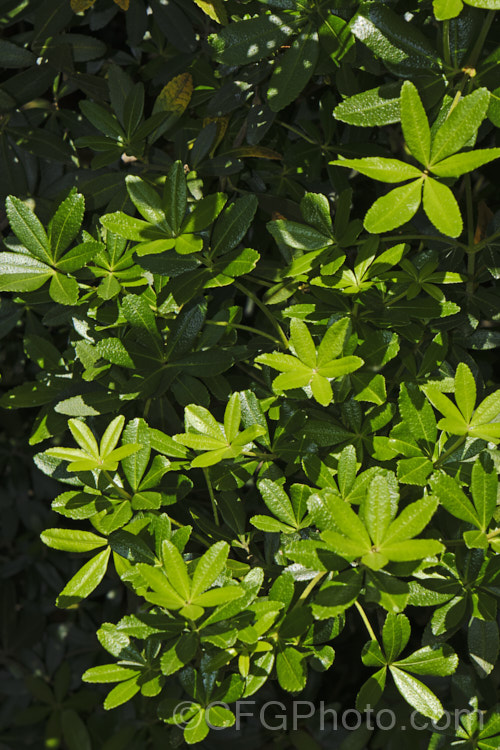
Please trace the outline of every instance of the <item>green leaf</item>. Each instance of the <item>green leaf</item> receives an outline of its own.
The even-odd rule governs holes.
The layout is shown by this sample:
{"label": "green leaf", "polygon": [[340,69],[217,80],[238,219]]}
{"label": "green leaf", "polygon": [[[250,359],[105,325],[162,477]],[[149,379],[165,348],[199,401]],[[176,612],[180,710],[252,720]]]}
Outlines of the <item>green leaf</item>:
{"label": "green leaf", "polygon": [[85,201],[83,196],[74,191],[61,203],[49,224],[48,229],[48,233],[49,241],[53,258],[57,260],[75,238],[80,230],[83,219],[85,205]]}
{"label": "green leaf", "polygon": [[471,502],[464,493],[453,478],[446,474],[441,473],[431,479],[431,488],[443,506],[455,517],[481,528],[481,524],[476,511]]}
{"label": "green leaf", "polygon": [[55,528],[46,530],[39,536],[45,544],[50,547],[56,549],[73,552],[86,552],[104,546],[108,543],[106,539],[93,533],[80,530],[66,529],[58,529]]}
{"label": "green leaf", "polygon": [[413,653],[409,656],[396,662],[397,667],[415,674],[423,675],[442,676],[447,676],[453,674],[457,668],[459,662],[458,657],[449,646],[445,645],[436,647],[426,646]]}
{"label": "green leaf", "polygon": [[459,15],[463,8],[463,4],[462,0],[433,0],[433,6],[434,14],[437,20],[440,21],[448,20],[454,18]]}
{"label": "green leaf", "polygon": [[209,41],[212,46],[216,60],[226,65],[244,65],[252,63],[271,55],[273,51],[279,48],[293,32],[292,28],[285,23],[285,18],[276,14],[262,15],[255,18],[230,24],[219,33],[210,36]]}
{"label": "green leaf", "polygon": [[411,632],[410,622],[406,616],[401,614],[388,614],[385,620],[382,633],[384,649],[388,664],[392,663],[407,645]]}
{"label": "green leaf", "polygon": [[402,542],[418,535],[428,524],[437,509],[438,503],[436,498],[427,496],[405,507],[396,519],[391,523],[383,540],[384,547],[397,542]]}
{"label": "green leaf", "polygon": [[211,546],[198,561],[192,579],[191,596],[194,598],[210,587],[223,570],[225,566],[229,550],[229,546],[226,542],[220,541]]}
{"label": "green leaf", "polygon": [[382,157],[368,157],[361,159],[343,159],[329,162],[334,165],[351,168],[364,175],[377,180],[388,183],[395,183],[422,177],[422,171],[416,167],[404,162],[395,159]]}
{"label": "green leaf", "polygon": [[382,476],[375,476],[372,480],[370,484],[365,498],[361,505],[361,512],[364,523],[374,544],[377,545],[382,541],[394,515],[395,509],[391,497],[388,484],[386,478]]}
{"label": "green leaf", "polygon": [[431,473],[433,469],[433,462],[423,456],[421,457],[414,457],[398,461],[397,478],[401,483],[421,486],[425,486],[428,477]]}
{"label": "green leaf", "polygon": [[490,94],[486,88],[480,88],[460,100],[434,135],[431,152],[431,165],[438,163],[463,148],[475,134],[486,115],[489,103]]}
{"label": "green leaf", "polygon": [[42,225],[39,220],[31,210],[20,200],[13,196],[9,195],[6,200],[5,204],[7,215],[12,230],[21,242],[34,257],[40,261],[50,265],[53,260],[49,239]]}
{"label": "green leaf", "polygon": [[88,561],[72,578],[66,585],[58,596],[56,603],[58,607],[65,608],[81,601],[92,593],[102,580],[105,574],[111,550],[108,546],[107,548]]}
{"label": "green leaf", "polygon": [[276,669],[279,683],[282,688],[289,692],[298,692],[304,688],[306,680],[306,671],[303,663],[304,659],[304,655],[294,648],[289,646],[279,650],[276,659]]}
{"label": "green leaf", "polygon": [[292,505],[288,497],[282,488],[278,484],[267,479],[263,479],[258,485],[259,490],[269,510],[281,521],[294,527],[296,526],[296,520]]}
{"label": "green leaf", "polygon": [[416,87],[409,81],[404,81],[401,91],[401,120],[404,138],[412,155],[422,164],[427,167],[430,159],[430,151],[431,137],[429,125],[426,114]]}
{"label": "green leaf", "polygon": [[436,721],[440,719],[444,711],[441,703],[432,691],[420,681],[394,666],[390,666],[390,670],[398,690],[405,700],[416,710],[424,716],[428,717]]}
{"label": "green leaf", "polygon": [[348,318],[344,317],[334,322],[327,330],[318,348],[318,357],[317,362],[320,367],[329,363],[343,352],[343,349],[350,330],[350,322]]}
{"label": "green leaf", "polygon": [[475,462],[472,469],[471,484],[472,495],[481,529],[486,531],[495,511],[497,503],[498,484],[497,475],[492,459],[489,455],[482,453]]}
{"label": "green leaf", "polygon": [[486,678],[492,671],[497,662],[500,646],[500,642],[498,626],[496,622],[481,619],[473,617],[470,622],[467,632],[468,647],[470,656],[473,666],[480,678]]}
{"label": "green leaf", "polygon": [[125,418],[123,415],[119,415],[108,425],[101,439],[99,447],[99,454],[104,457],[111,453],[116,446],[123,430],[125,422]]}
{"label": "green leaf", "polygon": [[187,204],[187,192],[186,179],[184,171],[184,167],[181,161],[175,161],[168,173],[164,189],[163,197],[168,223],[172,228],[174,236],[178,236],[186,212]]}
{"label": "green leaf", "polygon": [[400,118],[400,106],[399,85],[386,84],[349,97],[336,106],[333,113],[335,118],[343,122],[360,127],[374,127],[399,122]]}
{"label": "green leaf", "polygon": [[128,668],[115,664],[105,664],[88,669],[82,676],[82,681],[90,683],[99,683],[122,682],[136,675],[136,670]]}
{"label": "green leaf", "polygon": [[[151,224],[161,224],[166,222],[165,212],[162,207],[160,199],[155,189],[149,185],[137,175],[127,175],[125,179],[128,195],[136,208],[145,221]],[[168,223],[165,228],[168,233]]]}
{"label": "green leaf", "polygon": [[199,232],[207,228],[215,220],[222,210],[228,198],[222,193],[215,193],[207,196],[195,204],[191,212],[185,218],[181,228],[181,233],[194,233]]}
{"label": "green leaf", "polygon": [[365,229],[372,234],[377,234],[394,229],[409,221],[414,215],[420,206],[422,189],[422,180],[418,179],[406,185],[394,189],[382,197],[376,200],[367,213],[364,220]]}
{"label": "green leaf", "polygon": [[437,428],[435,416],[431,406],[417,386],[411,383],[402,383],[398,402],[400,413],[404,423],[409,427],[412,437],[417,440],[423,440],[430,446],[434,446],[437,436]]}
{"label": "green leaf", "polygon": [[0,279],[0,291],[16,291],[20,292],[33,291],[41,287],[49,278],[53,276],[53,269],[44,263],[26,254],[5,252],[0,253],[1,272]]}
{"label": "green leaf", "polygon": [[82,420],[76,419],[70,419],[68,422],[68,426],[75,440],[82,449],[91,456],[97,459],[99,458],[99,448],[96,440],[91,430]]}
{"label": "green leaf", "polygon": [[136,684],[140,675],[136,671],[136,676],[133,678],[123,682],[114,687],[107,696],[103,705],[104,709],[109,710],[115,708],[132,699],[140,690],[140,685]]}
{"label": "green leaf", "polygon": [[444,551],[445,549],[444,545],[438,541],[433,539],[412,539],[399,542],[386,543],[385,541],[379,546],[379,550],[384,557],[391,561],[398,562],[404,562],[432,557]]}
{"label": "green leaf", "polygon": [[101,224],[110,232],[123,238],[138,241],[145,241],[166,238],[170,238],[170,233],[160,228],[156,228],[149,222],[133,218],[120,211],[99,217]]}
{"label": "green leaf", "polygon": [[295,250],[306,251],[311,251],[324,249],[333,243],[332,238],[324,234],[309,226],[295,222],[281,219],[278,219],[267,223],[267,228],[279,246]]}
{"label": "green leaf", "polygon": [[490,148],[488,149],[480,149],[450,156],[436,164],[432,167],[432,172],[440,177],[458,177],[468,172],[473,171],[490,162],[500,157],[500,148]]}
{"label": "green leaf", "polygon": [[250,194],[238,199],[227,207],[217,221],[213,231],[211,244],[214,254],[220,254],[228,252],[236,247],[246,234],[253,219],[258,205],[256,197]]}
{"label": "green leaf", "polygon": [[424,179],[423,192],[423,204],[424,210],[429,219],[440,232],[447,236],[453,237],[457,237],[461,234],[463,227],[463,222],[458,204],[450,188],[428,176]]}
{"label": "green leaf", "polygon": [[186,565],[177,547],[169,540],[162,541],[161,553],[164,567],[169,579],[176,590],[185,601],[189,601],[191,587]]}
{"label": "green leaf", "polygon": [[62,305],[72,306],[76,304],[78,300],[78,294],[79,288],[76,279],[61,273],[55,273],[52,277],[49,288],[49,294],[54,301]]}
{"label": "green leaf", "polygon": [[228,442],[230,443],[238,436],[241,419],[241,408],[239,394],[237,393],[233,393],[229,400],[224,413],[224,431]]}
{"label": "green leaf", "polygon": [[274,112],[278,112],[296,99],[304,88],[313,74],[318,59],[319,51],[318,33],[308,28],[298,35],[289,49],[277,60],[267,91],[267,99],[270,109]]}
{"label": "green leaf", "polygon": [[470,421],[475,407],[477,395],[475,380],[468,366],[464,363],[460,362],[457,367],[454,380],[455,392],[455,397],[456,403],[466,422]]}
{"label": "green leaf", "polygon": [[307,327],[304,322],[296,318],[292,318],[290,325],[290,342],[296,356],[308,367],[313,368],[316,366],[316,347]]}

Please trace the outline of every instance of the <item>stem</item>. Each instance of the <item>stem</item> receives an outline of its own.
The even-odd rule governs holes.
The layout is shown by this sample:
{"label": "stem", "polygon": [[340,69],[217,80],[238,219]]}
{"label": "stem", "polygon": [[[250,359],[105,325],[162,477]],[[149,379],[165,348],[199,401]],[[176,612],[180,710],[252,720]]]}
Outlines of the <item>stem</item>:
{"label": "stem", "polygon": [[444,20],[443,25],[443,53],[445,64],[452,68],[451,57],[450,43],[449,28],[449,20]]}
{"label": "stem", "polygon": [[441,455],[435,463],[435,468],[441,465],[445,460],[447,458],[461,445],[465,442],[467,436],[460,436],[452,445],[452,446]]}
{"label": "stem", "polygon": [[212,506],[213,513],[215,525],[219,526],[220,524],[218,514],[216,501],[210,477],[208,468],[203,468],[203,471],[207,485]]}
{"label": "stem", "polygon": [[277,321],[267,308],[255,294],[242,284],[239,282],[235,282],[234,285],[251,299],[259,308],[272,324],[278,333],[283,344],[288,350],[289,342],[281,327]]}
{"label": "stem", "polygon": [[474,283],[475,261],[476,254],[474,244],[473,206],[471,177],[469,173],[465,177],[466,200],[467,222],[467,227],[468,245],[469,249],[468,254],[467,271],[468,279],[466,287],[466,292],[469,297],[473,295],[474,291]]}
{"label": "stem", "polygon": [[476,64],[481,52],[495,15],[495,10],[490,10],[487,14],[480,33],[474,46],[469,59],[467,63],[467,67],[473,68]]}
{"label": "stem", "polygon": [[109,483],[113,486],[121,497],[127,500],[131,500],[131,495],[116,483],[110,474],[107,470],[102,470]]}
{"label": "stem", "polygon": [[235,329],[244,330],[258,335],[267,338],[275,343],[281,344],[281,340],[276,337],[252,327],[242,324],[238,324],[232,323],[225,321],[209,321],[205,322],[209,325],[230,327]]}
{"label": "stem", "polygon": [[[441,236],[430,235],[426,234],[416,235],[413,234],[409,235],[400,235],[397,234],[393,235],[388,235],[384,236],[384,240],[390,241],[397,240],[409,241],[413,240],[428,241],[434,241],[444,243],[442,244],[453,245],[465,249],[468,247],[463,243],[455,241],[457,240],[450,241],[450,239],[445,238]],[[362,244],[360,243],[354,243],[357,244]]]}
{"label": "stem", "polygon": [[298,608],[298,607],[302,606],[309,595],[316,585],[323,577],[326,573],[326,571],[317,574],[308,584],[302,593],[292,609]]}
{"label": "stem", "polygon": [[371,625],[365,612],[363,608],[358,601],[354,601],[355,605],[359,612],[363,621],[372,640],[378,642],[377,638]]}

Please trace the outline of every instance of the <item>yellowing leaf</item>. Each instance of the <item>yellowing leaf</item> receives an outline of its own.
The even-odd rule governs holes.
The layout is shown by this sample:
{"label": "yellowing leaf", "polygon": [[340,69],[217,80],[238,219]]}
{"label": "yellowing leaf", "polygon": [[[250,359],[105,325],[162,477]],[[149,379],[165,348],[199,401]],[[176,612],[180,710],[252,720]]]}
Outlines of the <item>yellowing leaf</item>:
{"label": "yellowing leaf", "polygon": [[114,0],[115,4],[116,4],[123,10],[128,10],[129,6],[129,0]]}
{"label": "yellowing leaf", "polygon": [[203,120],[203,127],[205,127],[211,123],[211,122],[215,122],[217,126],[217,131],[215,140],[210,153],[210,156],[213,157],[213,155],[223,139],[228,127],[229,121],[230,120],[229,116],[224,116],[220,117],[205,117]]}
{"label": "yellowing leaf", "polygon": [[72,10],[76,13],[82,12],[93,6],[96,0],[70,0]]}
{"label": "yellowing leaf", "polygon": [[190,102],[193,90],[193,80],[190,73],[183,73],[174,78],[163,88],[156,101],[155,110],[169,112],[173,113],[180,117],[184,113]]}
{"label": "yellowing leaf", "polygon": [[226,11],[223,4],[223,0],[194,0],[195,4],[207,15],[212,19],[222,25],[226,25],[228,21]]}

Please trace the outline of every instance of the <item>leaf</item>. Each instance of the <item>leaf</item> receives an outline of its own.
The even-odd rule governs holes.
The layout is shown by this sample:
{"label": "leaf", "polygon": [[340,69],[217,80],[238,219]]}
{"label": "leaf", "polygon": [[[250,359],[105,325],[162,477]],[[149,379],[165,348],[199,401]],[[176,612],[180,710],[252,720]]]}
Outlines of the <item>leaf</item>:
{"label": "leaf", "polygon": [[97,683],[122,682],[132,677],[136,674],[136,670],[128,668],[115,664],[105,664],[88,669],[82,676],[83,682]]}
{"label": "leaf", "polygon": [[264,479],[258,483],[259,490],[269,510],[281,521],[294,527],[296,526],[296,520],[292,505],[288,497],[282,488],[277,484],[270,480]]}
{"label": "leaf", "polygon": [[397,476],[398,480],[402,483],[421,486],[425,486],[428,477],[431,473],[433,469],[433,464],[427,457],[414,457],[398,461]]}
{"label": "leaf", "polygon": [[319,51],[318,33],[308,28],[298,35],[291,46],[277,61],[268,86],[267,95],[268,105],[273,112],[278,112],[296,99],[304,88],[313,74],[318,59]]}
{"label": "leaf", "polygon": [[[155,190],[137,175],[127,175],[125,179],[128,194],[133,203],[141,215],[148,223],[155,224],[165,223],[165,214],[161,204],[160,198]],[[168,232],[168,224],[165,231]]]}
{"label": "leaf", "polygon": [[486,453],[482,453],[475,462],[472,469],[471,484],[472,495],[481,529],[486,531],[495,511],[497,503],[498,483],[497,476],[492,459]]}
{"label": "leaf", "polygon": [[427,175],[423,185],[423,204],[424,210],[429,219],[440,232],[447,236],[453,237],[457,237],[461,234],[463,227],[463,222],[458,204],[450,188],[428,176]]}
{"label": "leaf", "polygon": [[225,566],[229,550],[229,546],[226,542],[220,541],[211,546],[198,561],[192,578],[191,595],[193,599],[211,586],[223,570]]}
{"label": "leaf", "polygon": [[388,664],[392,663],[407,645],[411,632],[410,622],[405,615],[400,615],[388,614],[385,620],[382,633],[384,649]]}
{"label": "leaf", "polygon": [[230,398],[226,407],[224,415],[224,431],[228,442],[230,443],[238,436],[241,419],[241,408],[239,394],[237,393],[233,393]]}
{"label": "leaf", "polygon": [[479,88],[471,94],[461,99],[436,132],[433,139],[431,151],[431,165],[435,164],[458,151],[473,137],[486,115],[489,103],[490,94],[486,88]]}
{"label": "leaf", "polygon": [[135,447],[138,445],[141,446],[139,450],[135,450],[129,455],[120,460],[125,476],[131,487],[135,492],[139,487],[149,462],[150,453],[149,430],[148,426],[144,419],[140,418],[136,418],[129,422],[123,433],[122,442],[124,448],[131,444]]}
{"label": "leaf", "polygon": [[398,668],[403,669],[412,673],[422,675],[445,676],[453,674],[457,668],[459,662],[458,657],[449,646],[445,645],[436,647],[426,646],[413,653],[409,656],[396,662]]}
{"label": "leaf", "polygon": [[301,211],[306,221],[317,229],[321,233],[326,236],[333,236],[333,227],[330,212],[330,205],[327,197],[318,193],[307,192],[303,197],[300,203]]}
{"label": "leaf", "polygon": [[388,183],[395,183],[422,176],[422,171],[416,167],[401,161],[395,159],[382,157],[368,157],[361,159],[343,159],[330,162],[333,165],[351,168],[362,174],[374,179]]}
{"label": "leaf", "polygon": [[433,0],[433,8],[436,19],[440,21],[447,20],[454,18],[459,15],[463,8],[463,4],[462,0]]}
{"label": "leaf", "polygon": [[417,211],[421,202],[422,180],[418,179],[408,184],[394,189],[382,197],[376,200],[367,213],[364,220],[364,228],[372,234],[376,234],[394,229],[409,221]]}
{"label": "leaf", "polygon": [[497,622],[480,619],[474,616],[469,623],[467,634],[468,645],[470,657],[473,665],[480,678],[485,679],[492,671],[497,662],[500,645],[500,641]]}
{"label": "leaf", "polygon": [[481,527],[476,511],[471,502],[464,493],[453,478],[443,473],[441,473],[431,479],[431,488],[438,498],[440,503],[455,517],[472,524],[477,527]]}
{"label": "leaf", "polygon": [[379,547],[380,553],[390,561],[399,562],[404,562],[432,557],[444,551],[445,549],[444,545],[438,541],[433,539],[414,539],[398,542],[387,543],[384,541]]}
{"label": "leaf", "polygon": [[415,85],[409,81],[404,81],[401,91],[401,120],[404,138],[412,155],[422,164],[427,167],[429,163],[431,138],[429,125],[423,105]]}
{"label": "leaf", "polygon": [[76,419],[70,419],[68,422],[68,426],[75,440],[82,449],[91,456],[97,459],[99,458],[99,448],[96,440],[91,430],[82,420]]}
{"label": "leaf", "polygon": [[382,476],[375,476],[370,483],[366,496],[361,506],[361,512],[364,523],[372,540],[375,545],[379,545],[385,535],[394,515],[394,508],[386,478]]}
{"label": "leaf", "polygon": [[443,708],[440,701],[430,689],[418,680],[396,667],[391,666],[390,670],[398,690],[405,700],[417,711],[423,715],[432,719],[438,721],[443,714]]}
{"label": "leaf", "polygon": [[113,451],[117,444],[123,429],[125,421],[125,417],[123,415],[119,415],[108,425],[101,439],[99,449],[99,453],[103,458]]}
{"label": "leaf", "polygon": [[227,16],[225,8],[223,4],[223,0],[194,0],[197,6],[201,8],[202,11],[212,19],[222,25],[227,25]]}
{"label": "leaf", "polygon": [[458,177],[468,172],[473,171],[490,162],[500,157],[500,148],[490,148],[488,149],[479,149],[450,156],[436,164],[432,168],[432,172],[440,177]]}
{"label": "leaf", "polygon": [[238,199],[227,207],[216,223],[212,235],[212,249],[215,254],[220,254],[228,252],[236,247],[246,234],[256,212],[258,203],[255,195],[247,195]]}
{"label": "leaf", "polygon": [[187,72],[178,75],[171,79],[167,85],[163,87],[155,102],[153,111],[158,112],[162,111],[173,114],[177,118],[181,116],[187,108],[191,100],[193,89],[193,79],[191,74]]}
{"label": "leaf", "polygon": [[170,540],[164,540],[162,543],[161,552],[163,564],[169,579],[176,590],[185,601],[189,601],[191,587],[186,565],[177,547]]}
{"label": "leaf", "polygon": [[226,65],[243,65],[255,62],[268,56],[286,42],[287,38],[293,33],[293,29],[285,23],[284,17],[273,14],[266,15],[262,14],[258,17],[230,24],[218,34],[214,34],[209,37],[209,41],[214,51],[214,56],[217,61]]}
{"label": "leaf", "polygon": [[102,580],[105,574],[111,550],[108,546],[107,548],[88,561],[72,578],[66,585],[58,596],[56,603],[58,607],[68,607],[80,601],[90,595]]}
{"label": "leaf", "polygon": [[400,106],[399,87],[390,84],[380,86],[349,97],[336,106],[333,113],[335,118],[343,122],[360,127],[372,127],[385,125],[398,122],[400,118]]}
{"label": "leaf", "polygon": [[75,238],[80,230],[83,219],[85,205],[85,201],[83,196],[74,191],[61,203],[49,224],[48,231],[48,235],[52,256],[56,261]]}
{"label": "leaf", "polygon": [[56,273],[52,276],[49,288],[49,294],[54,301],[62,305],[72,306],[76,304],[78,300],[78,294],[79,290],[78,283],[74,278],[65,275],[61,273]]}
{"label": "leaf", "polygon": [[163,199],[167,216],[167,221],[173,230],[174,236],[178,235],[186,212],[187,202],[187,193],[186,178],[184,172],[184,167],[181,161],[175,161],[170,168],[167,177],[163,194]]}
{"label": "leaf", "polygon": [[455,392],[455,397],[456,403],[462,414],[465,421],[470,422],[476,402],[477,393],[475,380],[470,370],[465,363],[460,362],[457,367],[454,380]]}
{"label": "leaf", "polygon": [[307,327],[304,322],[296,318],[292,318],[290,325],[290,342],[293,348],[295,354],[306,366],[313,368],[316,366],[316,348],[311,335]]}
{"label": "leaf", "polygon": [[333,243],[332,238],[319,232],[313,228],[296,222],[279,219],[267,223],[267,228],[279,246],[305,251],[311,251],[324,249]]}
{"label": "leaf", "polygon": [[107,545],[106,539],[93,533],[80,530],[68,529],[58,529],[52,528],[41,533],[40,537],[45,544],[54,549],[73,552],[86,552]]}
{"label": "leaf", "polygon": [[276,658],[276,669],[279,683],[282,688],[289,692],[298,692],[304,688],[306,680],[306,672],[303,664],[304,656],[295,648],[288,646],[279,651]]}
{"label": "leaf", "polygon": [[135,677],[126,681],[122,682],[113,688],[107,696],[103,705],[104,709],[108,710],[115,708],[132,699],[140,690],[140,685],[136,684],[140,673],[136,673]]}
{"label": "leaf", "polygon": [[18,253],[2,252],[0,255],[1,271],[0,280],[0,291],[17,291],[22,292],[33,291],[41,287],[54,273],[52,268],[29,255]]}
{"label": "leaf", "polygon": [[383,540],[384,546],[410,539],[420,533],[428,524],[437,509],[438,504],[436,498],[427,496],[406,506],[396,519],[391,523]]}
{"label": "leaf", "polygon": [[7,215],[12,230],[21,242],[35,258],[44,263],[51,264],[53,260],[51,252],[49,240],[43,226],[35,215],[24,203],[14,196],[9,195],[6,200],[5,204]]}

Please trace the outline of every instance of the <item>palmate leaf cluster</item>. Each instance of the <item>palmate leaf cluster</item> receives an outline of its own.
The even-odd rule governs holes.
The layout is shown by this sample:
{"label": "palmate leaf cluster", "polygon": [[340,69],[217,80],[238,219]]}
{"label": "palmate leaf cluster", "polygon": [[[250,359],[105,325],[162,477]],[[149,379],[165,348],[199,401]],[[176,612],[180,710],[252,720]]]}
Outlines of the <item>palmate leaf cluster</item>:
{"label": "palmate leaf cluster", "polygon": [[[244,742],[260,746],[399,749],[402,737],[412,750],[500,748],[498,599],[500,574],[499,450],[500,436],[499,320],[500,216],[498,172],[500,107],[498,0],[368,0],[129,0],[0,0],[0,190],[1,194],[0,301],[3,508],[1,596],[5,622],[2,632],[0,749],[119,750]],[[258,708],[269,699],[287,707],[295,698],[342,709],[392,709],[398,719],[393,730],[322,731],[317,714],[272,731],[258,720]],[[237,701],[255,701],[255,714],[237,729]],[[457,709],[471,712],[445,727],[443,719]],[[411,714],[427,726],[414,729]]]}

